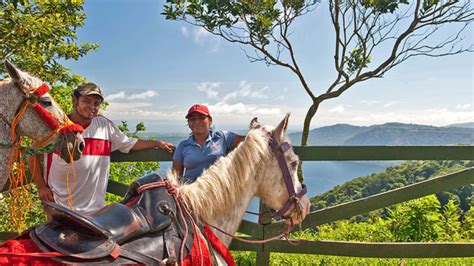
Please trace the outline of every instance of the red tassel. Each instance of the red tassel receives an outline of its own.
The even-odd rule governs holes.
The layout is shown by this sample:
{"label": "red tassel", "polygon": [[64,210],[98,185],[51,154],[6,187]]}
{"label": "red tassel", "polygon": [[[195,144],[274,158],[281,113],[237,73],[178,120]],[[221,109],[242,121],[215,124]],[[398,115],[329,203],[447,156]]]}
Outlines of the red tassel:
{"label": "red tassel", "polygon": [[49,91],[49,86],[45,83],[44,82],[41,86],[34,90],[34,93],[38,96],[40,97]]}
{"label": "red tassel", "polygon": [[56,130],[59,126],[59,124],[57,120],[52,116],[50,112],[45,109],[44,107],[39,104],[36,104],[32,105],[32,108],[42,119],[51,129]]}
{"label": "red tassel", "polygon": [[77,133],[83,133],[84,130],[82,126],[78,124],[71,124],[67,126],[62,128],[59,130],[60,134]]}

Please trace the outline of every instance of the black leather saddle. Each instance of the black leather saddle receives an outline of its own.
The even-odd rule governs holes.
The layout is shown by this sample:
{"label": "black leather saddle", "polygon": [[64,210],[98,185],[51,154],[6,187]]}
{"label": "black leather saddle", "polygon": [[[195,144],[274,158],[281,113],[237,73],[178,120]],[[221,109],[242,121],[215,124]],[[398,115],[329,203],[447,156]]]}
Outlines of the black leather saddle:
{"label": "black leather saddle", "polygon": [[65,255],[54,259],[66,263],[105,264],[130,264],[139,263],[150,265],[172,264],[181,260],[180,253],[183,240],[185,240],[183,254],[184,258],[192,248],[193,238],[191,219],[184,211],[180,212],[175,200],[163,184],[163,180],[158,174],[149,174],[138,179],[131,185],[122,202],[110,204],[95,213],[88,215],[83,215],[51,202],[43,202],[44,206],[51,215],[51,221],[37,226],[30,233],[30,237],[41,250],[46,252],[55,251]]}

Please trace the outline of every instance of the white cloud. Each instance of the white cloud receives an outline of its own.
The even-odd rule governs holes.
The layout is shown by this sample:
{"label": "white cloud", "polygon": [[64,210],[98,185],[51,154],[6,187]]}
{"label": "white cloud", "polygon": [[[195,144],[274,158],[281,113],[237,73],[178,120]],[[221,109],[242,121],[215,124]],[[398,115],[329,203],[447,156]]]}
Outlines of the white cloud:
{"label": "white cloud", "polygon": [[255,115],[274,115],[281,114],[280,109],[276,107],[272,107],[257,105],[251,105],[245,104],[241,102],[233,104],[229,104],[222,101],[215,104],[208,105],[209,108],[212,114],[223,114],[242,115],[246,115],[250,114]]}
{"label": "white cloud", "polygon": [[244,80],[239,82],[239,90],[227,94],[223,97],[223,101],[227,101],[233,98],[241,97],[248,98],[263,99],[267,99],[266,91],[268,90],[268,87],[266,86],[260,89],[254,89],[251,84],[247,83],[248,82]]}
{"label": "white cloud", "polygon": [[160,95],[156,91],[150,90],[148,90],[142,93],[134,94],[133,94],[128,97],[128,99],[132,100],[139,99],[145,99]]}
{"label": "white cloud", "polygon": [[219,82],[204,82],[200,84],[199,84],[197,89],[202,92],[206,92],[208,98],[211,99],[217,99],[218,95],[218,91],[215,89],[219,88],[220,84]]}
{"label": "white cloud", "polygon": [[181,32],[185,38],[188,38],[189,36],[189,32],[187,28],[188,27],[183,26],[182,25],[180,29],[181,31]]}
{"label": "white cloud", "polygon": [[378,101],[372,100],[363,100],[359,102],[363,103],[361,104],[370,105],[368,106],[374,105],[379,103]]}
{"label": "white cloud", "polygon": [[345,110],[344,106],[340,105],[338,106],[337,106],[329,110],[329,113],[343,113]]}
{"label": "white cloud", "polygon": [[348,123],[363,125],[381,124],[389,122],[394,122],[409,123],[441,126],[455,123],[472,122],[472,117],[474,117],[474,111],[455,111],[444,108],[431,109],[415,110],[408,110],[393,112],[372,112],[356,110],[350,113],[354,115],[352,118],[346,117]]}
{"label": "white cloud", "polygon": [[213,37],[213,35],[204,29],[200,27],[196,28],[195,27],[194,34],[194,41],[199,44],[204,44],[204,42],[212,37]]}
{"label": "white cloud", "polygon": [[209,49],[209,52],[217,52],[220,48],[221,39],[210,33],[204,29],[200,27],[193,27],[193,28],[192,32],[189,32],[188,28],[182,26],[181,30],[182,34],[187,38],[191,36],[192,34],[192,40],[197,44],[201,46],[205,47]]}
{"label": "white cloud", "polygon": [[119,99],[125,99],[126,95],[125,97],[125,92],[123,91],[120,92],[115,94],[112,94],[106,97],[105,99],[110,102],[111,101]]}
{"label": "white cloud", "polygon": [[471,109],[472,107],[472,105],[470,104],[458,104],[456,107],[456,109]]}
{"label": "white cloud", "polygon": [[148,120],[173,120],[182,119],[183,115],[183,111],[160,111],[152,110],[153,103],[136,102],[132,103],[117,102],[113,102],[107,108],[104,113],[109,119],[116,120],[141,120],[139,119]]}
{"label": "white cloud", "polygon": [[128,95],[123,91],[120,92],[115,94],[110,95],[106,97],[106,101],[110,102],[116,100],[124,99],[131,100],[141,99],[145,99],[159,95],[156,91],[150,90],[148,90],[142,93],[137,93],[129,95]]}
{"label": "white cloud", "polygon": [[383,105],[383,107],[390,107],[398,103],[396,101],[392,101],[390,102],[389,102]]}

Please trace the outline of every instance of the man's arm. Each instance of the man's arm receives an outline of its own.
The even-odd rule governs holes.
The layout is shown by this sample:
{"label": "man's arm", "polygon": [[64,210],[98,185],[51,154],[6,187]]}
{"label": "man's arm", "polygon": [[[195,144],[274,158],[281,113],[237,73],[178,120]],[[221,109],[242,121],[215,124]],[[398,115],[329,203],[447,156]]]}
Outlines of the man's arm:
{"label": "man's arm", "polygon": [[43,201],[54,201],[54,198],[51,190],[47,184],[45,182],[43,176],[43,170],[41,164],[41,155],[32,155],[28,157],[28,165],[34,182],[37,187],[40,199]]}
{"label": "man's arm", "polygon": [[131,149],[132,150],[136,151],[153,148],[159,148],[164,150],[170,153],[172,153],[174,149],[174,145],[170,143],[162,141],[156,140],[141,140],[139,139]]}

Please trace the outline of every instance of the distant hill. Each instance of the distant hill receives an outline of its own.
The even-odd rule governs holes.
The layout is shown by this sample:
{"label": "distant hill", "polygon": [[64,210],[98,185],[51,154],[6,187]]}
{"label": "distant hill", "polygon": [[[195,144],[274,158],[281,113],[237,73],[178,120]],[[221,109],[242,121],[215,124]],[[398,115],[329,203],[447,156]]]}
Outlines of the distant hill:
{"label": "distant hill", "polygon": [[[464,127],[474,123],[455,124],[465,126],[461,127],[456,126],[440,127],[412,124],[393,123],[385,123],[387,124],[368,126],[356,126],[345,124],[340,124],[314,129],[309,132],[308,145],[319,145],[323,146],[340,145],[352,146],[391,145],[443,145],[474,144],[474,127],[470,128]],[[292,143],[299,144],[301,137],[301,132],[289,134]]]}
{"label": "distant hill", "polygon": [[452,124],[445,127],[454,127],[469,128],[474,128],[474,122],[468,122],[466,123],[462,123]]}

